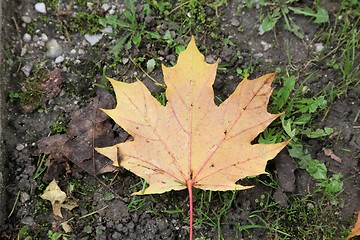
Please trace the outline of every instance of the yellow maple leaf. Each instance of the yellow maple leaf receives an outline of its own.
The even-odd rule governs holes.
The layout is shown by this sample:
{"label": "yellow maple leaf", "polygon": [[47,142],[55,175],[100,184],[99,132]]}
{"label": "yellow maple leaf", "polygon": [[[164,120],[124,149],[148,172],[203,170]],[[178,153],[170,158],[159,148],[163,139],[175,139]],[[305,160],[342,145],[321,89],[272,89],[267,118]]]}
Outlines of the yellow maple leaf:
{"label": "yellow maple leaf", "polygon": [[196,47],[193,37],[186,50],[181,52],[177,64],[173,67],[162,66],[166,88],[167,106],[161,105],[151,94],[144,84],[138,80],[133,83],[126,83],[109,79],[115,91],[117,102],[116,109],[102,110],[132,136],[135,140],[103,148],[97,148],[98,152],[110,158],[116,166],[120,165],[128,170],[145,179],[149,185],[144,192],[139,191],[133,194],[157,194],[172,190],[189,189],[190,199],[190,226],[192,221],[192,187],[208,190],[222,191],[247,189],[252,186],[243,186],[235,183],[240,179],[264,173],[267,161],[275,157],[286,145],[288,141],[275,144],[255,144],[251,143],[269,124],[281,114],[271,114],[267,112],[267,106],[272,90],[271,85],[276,73],[268,74],[254,80],[244,79],[229,98],[218,106],[214,102],[214,95],[212,86],[215,79],[218,62],[211,64],[206,63],[203,56]]}
{"label": "yellow maple leaf", "polygon": [[244,189],[249,187],[235,184],[238,180],[246,177],[265,173],[265,167],[268,160],[273,158],[288,143],[266,144],[251,144],[252,140],[280,115],[267,113],[267,104],[272,91],[271,83],[274,78],[274,73],[266,75],[254,80],[245,79],[240,83],[235,91],[228,99],[218,106],[214,102],[214,95],[212,87],[215,77],[218,63],[208,65],[204,60],[204,56],[198,51],[193,38],[186,50],[180,54],[177,65],[170,68],[163,66],[164,77],[166,88],[167,103],[164,107],[154,98],[144,84],[138,80],[134,83],[128,83],[120,82],[110,79],[115,91],[117,102],[116,108],[111,110],[104,110],[114,121],[134,137],[134,141],[122,143],[109,147],[97,148],[97,151],[114,161],[114,165],[118,166],[118,157],[121,156],[120,165],[146,180],[149,185],[142,194],[162,193],[167,191],[185,189],[189,181],[193,182],[193,187],[208,190],[215,190],[219,191]]}

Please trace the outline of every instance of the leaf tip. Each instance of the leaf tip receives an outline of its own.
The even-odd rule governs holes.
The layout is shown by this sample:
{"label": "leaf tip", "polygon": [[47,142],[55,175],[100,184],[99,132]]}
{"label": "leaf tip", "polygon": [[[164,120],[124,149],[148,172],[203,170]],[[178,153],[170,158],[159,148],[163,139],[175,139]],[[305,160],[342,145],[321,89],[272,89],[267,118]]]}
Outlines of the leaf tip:
{"label": "leaf tip", "polygon": [[105,78],[112,84],[115,82],[116,82],[116,80],[112,78],[108,77]]}

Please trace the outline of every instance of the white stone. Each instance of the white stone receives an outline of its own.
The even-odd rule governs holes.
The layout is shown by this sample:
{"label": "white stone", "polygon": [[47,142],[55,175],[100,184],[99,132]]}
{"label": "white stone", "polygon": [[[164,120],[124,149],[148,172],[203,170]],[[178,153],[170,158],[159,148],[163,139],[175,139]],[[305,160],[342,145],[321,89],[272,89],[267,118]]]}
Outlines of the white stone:
{"label": "white stone", "polygon": [[103,33],[113,33],[113,28],[110,26],[108,26],[104,28],[100,31]]}
{"label": "white stone", "polygon": [[75,53],[76,55],[76,50],[74,49],[73,48],[70,52],[70,54],[74,55]]}
{"label": "white stone", "polygon": [[232,18],[230,21],[231,25],[237,27],[241,26],[240,25],[240,21],[236,18]]}
{"label": "white stone", "polygon": [[86,4],[88,9],[91,10],[93,10],[93,5],[95,4],[91,2],[87,2]]}
{"label": "white stone", "polygon": [[36,35],[33,36],[33,41],[36,42],[39,40],[39,37]]}
{"label": "white stone", "polygon": [[272,45],[264,41],[261,41],[261,45],[263,45],[264,49],[264,51],[266,51],[272,47]]}
{"label": "white stone", "polygon": [[260,23],[259,27],[258,31],[259,29],[259,35],[263,35],[265,32],[263,29],[261,24]]}
{"label": "white stone", "polygon": [[100,34],[93,35],[85,34],[84,38],[85,36],[85,38],[90,44],[92,46],[99,42],[102,38],[103,36]]}
{"label": "white stone", "polygon": [[48,41],[46,45],[47,49],[46,55],[50,58],[55,58],[59,56],[63,53],[63,49],[62,48],[55,39],[52,39]]}
{"label": "white stone", "polygon": [[105,12],[109,10],[110,9],[110,5],[106,3],[101,6],[101,7]]}
{"label": "white stone", "polygon": [[17,144],[16,146],[16,150],[21,151],[26,147],[22,144]]}
{"label": "white stone", "polygon": [[46,34],[42,33],[41,35],[41,39],[43,42],[47,42],[48,40],[48,38]]}
{"label": "white stone", "polygon": [[43,3],[36,3],[35,5],[35,9],[37,12],[45,14],[46,12],[46,5]]}
{"label": "white stone", "polygon": [[32,19],[30,18],[32,17],[26,16],[22,16],[21,18],[23,22],[28,24],[29,23],[30,23]]}
{"label": "white stone", "polygon": [[30,34],[26,33],[25,33],[23,37],[23,41],[26,42],[30,42],[32,38]]}
{"label": "white stone", "polygon": [[21,192],[20,195],[20,200],[23,204],[24,203],[30,200],[30,195],[26,192]]}
{"label": "white stone", "polygon": [[317,43],[313,44],[315,45],[315,51],[317,52],[321,52],[322,51],[324,47],[322,43]]}
{"label": "white stone", "polygon": [[116,12],[115,11],[114,9],[110,9],[108,13],[111,15],[112,15]]}
{"label": "white stone", "polygon": [[55,64],[56,64],[60,63],[64,61],[64,57],[62,56],[58,56],[55,60]]}
{"label": "white stone", "polygon": [[20,56],[24,56],[27,52],[27,48],[23,47],[21,50]]}
{"label": "white stone", "polygon": [[32,65],[28,64],[24,65],[21,69],[23,73],[24,73],[26,77],[29,77],[32,69]]}
{"label": "white stone", "polygon": [[79,55],[82,55],[86,52],[82,49],[79,49],[78,52]]}

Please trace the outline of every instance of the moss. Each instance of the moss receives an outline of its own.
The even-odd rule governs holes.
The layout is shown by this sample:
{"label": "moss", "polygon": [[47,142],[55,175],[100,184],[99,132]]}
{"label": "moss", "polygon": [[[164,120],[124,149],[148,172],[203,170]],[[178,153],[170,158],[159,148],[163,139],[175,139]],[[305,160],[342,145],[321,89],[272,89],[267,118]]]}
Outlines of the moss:
{"label": "moss", "polygon": [[38,27],[38,23],[36,22],[32,22],[28,24],[27,27],[27,33],[31,35],[32,35],[36,32],[35,31]]}
{"label": "moss", "polygon": [[44,217],[44,213],[51,211],[52,207],[50,201],[42,200],[36,202],[34,212],[35,219],[39,218],[39,217],[43,218]]}
{"label": "moss", "polygon": [[56,11],[58,10],[59,6],[59,0],[43,0],[39,1],[45,3],[47,7],[51,8],[51,10]]}
{"label": "moss", "polygon": [[67,129],[69,121],[70,120],[60,116],[50,127],[51,131],[51,134],[58,134],[65,133]]}
{"label": "moss", "polygon": [[20,102],[23,107],[27,106],[31,108],[34,108],[40,105],[43,101],[43,99],[45,95],[45,91],[41,88],[40,84],[42,84],[38,81],[25,81],[23,84],[23,91],[20,95]]}
{"label": "moss", "polygon": [[67,24],[67,28],[70,33],[76,33],[78,32],[82,34],[88,33],[90,34],[99,33],[99,32],[102,27],[99,23],[99,20],[100,16],[96,14],[91,14],[84,12],[79,12],[75,17],[71,16],[68,16],[66,20]]}

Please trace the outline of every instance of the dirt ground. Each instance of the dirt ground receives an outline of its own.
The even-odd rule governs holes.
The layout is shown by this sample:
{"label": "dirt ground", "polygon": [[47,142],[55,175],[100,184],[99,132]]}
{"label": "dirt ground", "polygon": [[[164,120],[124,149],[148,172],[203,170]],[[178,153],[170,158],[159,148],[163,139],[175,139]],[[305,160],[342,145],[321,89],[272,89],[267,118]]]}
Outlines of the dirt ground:
{"label": "dirt ground", "polygon": [[[97,87],[94,83],[102,84],[103,66],[109,66],[109,52],[114,43],[113,38],[103,34],[98,43],[93,46],[84,37],[85,33],[64,27],[68,16],[85,9],[80,7],[66,8],[72,1],[62,1],[57,12],[51,10],[49,0],[46,14],[35,10],[36,0],[8,0],[4,5],[9,7],[4,13],[7,24],[5,33],[6,45],[4,61],[9,70],[7,82],[2,83],[8,94],[6,115],[7,125],[5,140],[7,151],[7,211],[9,215],[6,225],[0,227],[1,239],[23,239],[28,236],[34,239],[187,239],[189,235],[187,213],[189,209],[187,191],[171,192],[160,195],[133,197],[129,194],[142,188],[142,182],[137,176],[125,170],[112,167],[109,160],[94,152],[94,148],[131,140],[130,136],[110,119],[99,111],[99,107],[112,108],[115,104],[113,92]],[[306,83],[310,95],[318,95],[327,84],[334,85],[341,77],[341,73],[327,66],[325,61],[307,68],[309,61],[316,53],[316,42],[312,42],[321,27],[300,14],[292,16],[303,28],[305,36],[303,41],[282,27],[283,18],[273,31],[259,34],[259,9],[255,7],[238,9],[242,1],[230,0],[218,9],[218,17],[213,9],[206,14],[219,23],[216,32],[220,39],[215,40],[207,30],[182,34],[175,33],[180,43],[186,46],[192,33],[209,63],[221,58],[221,63],[230,63],[226,70],[219,71],[214,86],[215,95],[223,99],[230,95],[242,78],[235,71],[237,66],[245,69],[253,63],[254,71],[249,78],[255,78],[278,69],[296,68],[298,82],[310,71],[319,73],[309,78]],[[342,95],[333,102],[326,112],[321,112],[315,119],[316,127],[332,127],[338,134],[331,137],[312,139],[304,137],[302,141],[312,156],[325,164],[330,174],[339,173],[343,175],[344,191],[340,194],[341,202],[336,206],[327,205],[333,211],[337,224],[350,230],[354,222],[354,212],[360,211],[360,161],[360,134],[353,134],[354,126],[359,126],[360,89],[349,87],[347,94]],[[258,200],[269,196],[279,200],[276,189],[260,182],[271,183],[268,175],[260,176],[261,181],[245,180],[248,184],[256,184],[253,189],[232,193],[205,193],[195,192],[195,207],[200,208],[201,196],[208,196],[208,215],[214,217],[226,200],[231,199],[231,204],[224,215],[220,218],[221,234],[215,218],[195,225],[195,237],[202,239],[274,239],[269,228],[256,227],[242,230],[237,225],[263,225],[260,220],[249,221],[249,216],[260,208]],[[176,61],[176,53],[163,45],[146,43],[127,50],[117,67],[109,68],[105,75],[131,82],[135,73],[154,94],[162,92],[130,59],[147,54],[161,56],[150,76],[162,82],[160,63],[171,65]],[[271,176],[279,178],[280,184],[290,183],[292,191],[285,191],[286,196],[308,196],[314,202],[321,202],[320,193],[315,193],[316,183],[306,171],[299,168],[285,149],[275,160],[270,161],[267,168]],[[78,207],[72,210],[63,211],[63,219],[53,215],[50,202],[44,200],[39,197],[52,179],[56,179],[61,189],[78,202]],[[101,12],[105,16],[112,8],[118,14],[127,7],[121,0],[94,1],[85,10],[91,13]],[[37,102],[24,102],[15,94],[24,90],[24,82],[30,78],[41,78],[40,83],[34,80],[40,89],[33,86],[31,95],[41,94],[36,91],[45,91]],[[145,20],[149,28],[162,33],[176,30],[170,21],[157,26],[153,20],[158,16],[150,14]],[[54,38],[62,48],[59,56],[47,56],[46,44]],[[332,22],[341,2],[323,1]],[[324,148],[331,149],[342,161],[335,161],[324,153]],[[71,233],[65,233],[60,224],[67,220],[72,229]],[[140,0],[135,9],[140,12],[145,6]],[[19,231],[25,226],[29,226],[25,234],[19,237]],[[282,237],[276,239],[304,239],[300,236]],[[223,44],[225,38],[230,39],[234,46]],[[322,239],[320,229],[312,239]],[[59,238],[49,236],[56,231],[62,234]],[[104,2],[111,6],[109,11],[102,8]],[[235,61],[231,60],[238,50],[240,55]],[[197,211],[195,218],[206,219]],[[31,16],[30,22],[23,16]]]}

